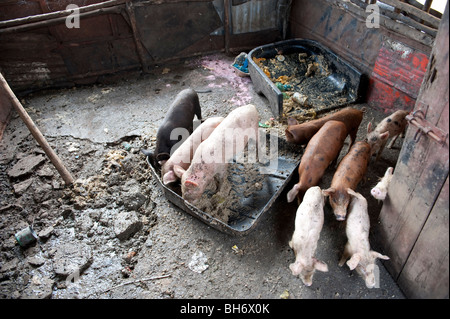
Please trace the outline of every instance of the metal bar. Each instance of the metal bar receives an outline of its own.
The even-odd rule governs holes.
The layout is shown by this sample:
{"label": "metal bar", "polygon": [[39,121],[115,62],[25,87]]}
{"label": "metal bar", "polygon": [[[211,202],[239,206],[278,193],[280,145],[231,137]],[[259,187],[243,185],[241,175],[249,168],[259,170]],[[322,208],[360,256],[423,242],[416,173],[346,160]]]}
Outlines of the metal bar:
{"label": "metal bar", "polygon": [[420,139],[420,135],[428,135],[433,139],[440,144],[445,144],[445,143],[449,135],[438,128],[430,124],[425,118],[425,114],[422,110],[418,110],[409,115],[406,116],[407,121],[418,128],[418,130],[415,135],[414,139],[417,143]]}
{"label": "metal bar", "polygon": [[73,184],[73,178],[70,173],[66,168],[63,163],[58,156],[53,150],[47,141],[33,121],[24,108],[11,89],[1,73],[0,74],[0,88],[4,90],[6,94],[11,101],[12,104],[36,140],[42,148],[60,174],[66,184],[69,185]]}

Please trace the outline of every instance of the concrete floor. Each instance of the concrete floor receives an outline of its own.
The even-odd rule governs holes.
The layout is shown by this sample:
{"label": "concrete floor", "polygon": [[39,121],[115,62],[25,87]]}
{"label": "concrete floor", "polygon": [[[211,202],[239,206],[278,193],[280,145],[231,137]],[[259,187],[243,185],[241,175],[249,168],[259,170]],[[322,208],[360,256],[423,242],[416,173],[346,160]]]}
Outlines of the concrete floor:
{"label": "concrete floor", "polygon": [[[128,239],[120,240],[110,234],[111,223],[103,222],[104,216],[125,210],[119,201],[100,208],[88,205],[83,208],[74,208],[72,202],[53,200],[55,215],[42,217],[42,210],[30,207],[30,213],[36,215],[39,230],[59,220],[54,230],[59,236],[52,236],[45,243],[25,251],[15,245],[10,245],[11,252],[1,254],[2,266],[17,258],[16,277],[44,276],[52,281],[50,298],[265,298],[278,299],[283,294],[292,299],[348,298],[403,299],[404,295],[379,260],[379,288],[368,289],[356,272],[337,265],[346,241],[344,224],[335,220],[328,204],[325,209],[325,221],[316,254],[317,258],[327,263],[329,268],[327,273],[316,272],[311,288],[304,286],[300,279],[291,274],[288,265],[294,261],[294,254],[287,244],[293,234],[296,205],[286,203],[286,192],[294,185],[292,181],[253,231],[243,237],[235,237],[222,233],[178,209],[165,198],[161,190],[147,172],[142,172],[147,178],[140,183],[148,202],[137,213],[138,218],[144,221],[142,229]],[[198,89],[210,88],[212,92],[199,94],[203,116],[227,115],[234,107],[250,103],[256,105],[263,123],[272,117],[267,99],[254,92],[250,78],[239,78],[229,66],[234,59],[221,54],[192,59],[178,64],[159,66],[151,74],[133,75],[94,86],[40,92],[22,98],[23,103],[36,123],[78,179],[86,178],[102,173],[104,155],[109,151],[122,148],[122,142],[127,141],[136,148],[154,145],[154,137],[167,108],[178,92],[187,87]],[[64,280],[55,275],[50,264],[55,262],[51,251],[61,243],[72,241],[86,244],[92,250],[93,260],[82,273],[79,282],[63,285]],[[370,189],[383,174],[388,166],[395,166],[402,139],[398,140],[395,149],[385,151],[380,161],[370,166],[367,183],[358,189],[369,201],[372,228],[376,228],[377,218],[382,205],[370,197]],[[26,140],[32,144],[18,117],[12,119],[2,144],[11,142],[20,130],[24,136],[8,149],[10,156],[5,167],[9,168],[18,160],[17,154],[30,152],[20,145]],[[22,297],[30,283],[30,278],[20,283],[3,270],[2,297]],[[194,254],[199,251],[206,255],[208,267],[202,274],[192,271],[188,266]],[[358,140],[363,138],[368,121],[378,122],[387,115],[369,107],[358,134]],[[146,170],[143,154],[131,152],[132,164],[139,170]],[[26,258],[41,253],[46,263],[39,267],[25,265]],[[61,201],[73,211],[71,219],[59,217]],[[101,231],[93,231],[93,226],[82,227],[85,216],[103,227]],[[319,186],[328,187],[334,172],[330,167]],[[8,239],[15,229],[4,225],[0,230]],[[40,205],[34,197],[34,202],[22,200],[22,205]],[[16,223],[27,222],[30,217],[15,218]],[[2,179],[11,188],[15,181],[7,180],[2,173]],[[131,263],[122,257],[134,251]],[[138,281],[152,276],[164,276],[156,280]],[[78,152],[67,151],[71,145],[78,145]],[[120,186],[130,181],[121,175]],[[131,270],[125,277],[123,270],[131,264]],[[136,282],[120,286],[132,279]],[[371,241],[383,240],[372,236]],[[231,248],[236,245],[239,253]],[[61,179],[55,174],[53,180]]]}

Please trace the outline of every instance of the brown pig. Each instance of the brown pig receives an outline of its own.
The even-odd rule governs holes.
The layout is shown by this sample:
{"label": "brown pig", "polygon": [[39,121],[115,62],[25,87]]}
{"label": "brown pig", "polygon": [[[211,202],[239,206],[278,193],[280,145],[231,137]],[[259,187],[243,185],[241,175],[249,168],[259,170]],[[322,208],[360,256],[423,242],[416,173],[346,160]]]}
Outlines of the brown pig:
{"label": "brown pig", "polygon": [[366,141],[357,141],[352,147],[344,158],[340,162],[333,177],[330,188],[324,190],[324,193],[329,196],[329,201],[337,220],[341,221],[345,220],[349,203],[351,198],[347,191],[348,187],[349,188],[354,190],[365,175],[371,154],[371,147]]}
{"label": "brown pig", "polygon": [[360,125],[365,109],[359,110],[348,107],[339,111],[321,118],[300,124],[293,118],[289,118],[287,130],[285,130],[286,140],[290,143],[302,145],[307,144],[308,142],[315,134],[327,121],[334,120],[343,122],[347,128],[347,132],[350,136],[351,140],[349,148],[352,146],[355,141],[359,125]]}
{"label": "brown pig", "polygon": [[376,280],[374,271],[376,266],[375,262],[377,258],[388,260],[390,258],[370,249],[369,237],[370,223],[368,212],[367,201],[360,193],[357,193],[350,189],[347,189],[349,196],[350,194],[353,198],[349,207],[349,214],[346,227],[346,233],[348,241],[345,246],[344,253],[338,265],[342,267],[348,258],[347,264],[351,270],[355,269],[362,277],[365,281],[367,288],[373,288],[376,284]]}
{"label": "brown pig", "polygon": [[407,111],[399,110],[384,119],[373,130],[372,123],[369,122],[367,129],[367,142],[371,145],[372,151],[372,155],[377,153],[375,161],[378,160],[387,142],[388,138],[392,138],[391,142],[389,143],[388,148],[392,148],[396,140],[400,134],[404,133],[407,125],[407,121],[405,117],[410,113]]}
{"label": "brown pig", "polygon": [[298,170],[299,176],[299,182],[288,192],[287,197],[288,202],[292,202],[296,196],[301,200],[305,191],[309,188],[317,185],[320,181],[327,167],[338,157],[344,142],[347,135],[347,130],[345,124],[339,121],[332,120],[325,123],[309,142],[302,157]]}

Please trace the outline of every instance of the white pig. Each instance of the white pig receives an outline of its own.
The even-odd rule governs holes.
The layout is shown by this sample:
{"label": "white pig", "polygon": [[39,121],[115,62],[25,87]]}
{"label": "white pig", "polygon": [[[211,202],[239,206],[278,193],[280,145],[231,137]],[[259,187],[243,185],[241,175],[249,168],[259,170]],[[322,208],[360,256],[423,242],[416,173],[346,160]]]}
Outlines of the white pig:
{"label": "white pig", "polygon": [[318,260],[314,257],[324,220],[324,196],[321,190],[317,185],[308,189],[305,194],[302,202],[297,210],[295,221],[295,230],[289,245],[294,251],[296,259],[289,267],[293,275],[298,276],[299,274],[301,279],[306,286],[311,286],[313,277],[315,270],[327,272],[329,267],[323,262]]}
{"label": "white pig", "polygon": [[409,112],[407,111],[399,110],[384,119],[378,124],[373,131],[372,123],[369,122],[367,129],[367,140],[371,147],[372,151],[372,155],[377,153],[375,161],[378,160],[387,142],[388,138],[392,138],[391,142],[389,143],[388,148],[392,148],[396,140],[399,135],[405,132],[407,123],[406,116]]}
{"label": "white pig", "polygon": [[370,249],[369,238],[370,222],[367,207],[367,200],[360,194],[348,188],[347,191],[353,197],[349,207],[349,214],[347,218],[346,233],[348,241],[345,246],[344,252],[338,266],[343,266],[347,259],[350,258],[347,262],[347,264],[351,270],[355,269],[365,281],[367,288],[373,288],[376,284],[374,270],[376,266],[375,262],[377,258],[388,260],[390,258]]}
{"label": "white pig", "polygon": [[386,171],[384,176],[376,185],[376,186],[371,189],[371,195],[376,199],[381,200],[385,200],[390,182],[391,182],[393,174],[393,167],[389,167]]}
{"label": "white pig", "polygon": [[259,115],[254,105],[249,104],[235,109],[220,123],[207,139],[200,144],[197,149],[192,160],[192,163],[187,170],[184,169],[178,165],[174,165],[174,171],[177,176],[181,178],[182,191],[182,195],[184,199],[192,204],[199,200],[208,185],[212,182],[216,181],[216,191],[219,190],[227,168],[228,163],[236,156],[243,152],[250,137],[258,141],[258,131]]}
{"label": "white pig", "polygon": [[213,117],[206,120],[183,142],[163,165],[161,169],[161,176],[165,185],[178,180],[178,176],[174,172],[174,166],[177,165],[187,170],[191,163],[191,161],[196,150],[202,141],[206,140],[217,126],[223,121],[224,117]]}

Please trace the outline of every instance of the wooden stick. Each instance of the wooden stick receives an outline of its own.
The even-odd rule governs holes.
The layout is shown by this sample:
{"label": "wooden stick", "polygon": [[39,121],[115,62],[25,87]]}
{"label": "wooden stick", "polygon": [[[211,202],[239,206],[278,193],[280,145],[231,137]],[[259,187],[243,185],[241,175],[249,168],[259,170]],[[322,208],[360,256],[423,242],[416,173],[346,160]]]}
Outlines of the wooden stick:
{"label": "wooden stick", "polygon": [[11,89],[1,73],[0,74],[0,88],[9,98],[12,104],[17,111],[24,122],[36,140],[42,148],[62,177],[67,186],[73,184],[73,179],[70,173],[48,143],[47,141],[33,121],[24,108]]}
{"label": "wooden stick", "polygon": [[157,280],[166,278],[171,277],[170,273],[169,275],[165,275],[152,277],[139,279],[131,281],[126,282],[109,288],[98,293],[105,293],[111,290],[127,285],[141,282],[148,281]]}
{"label": "wooden stick", "polygon": [[[26,17],[8,20],[4,21],[0,21],[0,28],[4,28],[14,26],[26,24],[39,21],[68,16],[73,13],[73,9],[64,10],[42,14],[34,15]],[[87,12],[102,8],[104,8],[120,4],[131,0],[110,0],[104,2],[85,6],[79,7],[79,13]]]}
{"label": "wooden stick", "polygon": [[[29,23],[0,29],[0,34],[5,34],[26,31],[42,27],[45,27],[62,23],[65,23],[67,17],[63,16],[65,17],[60,17],[47,20]],[[108,14],[113,13],[120,14],[121,6],[113,6],[115,7],[103,8],[87,12],[80,13],[80,18],[86,18],[104,14]]]}

